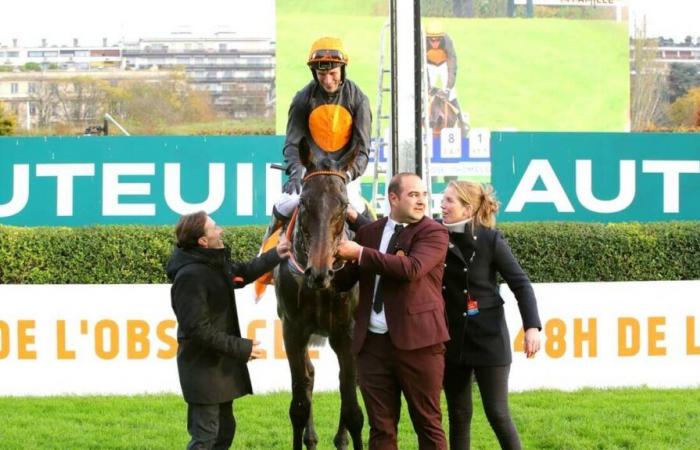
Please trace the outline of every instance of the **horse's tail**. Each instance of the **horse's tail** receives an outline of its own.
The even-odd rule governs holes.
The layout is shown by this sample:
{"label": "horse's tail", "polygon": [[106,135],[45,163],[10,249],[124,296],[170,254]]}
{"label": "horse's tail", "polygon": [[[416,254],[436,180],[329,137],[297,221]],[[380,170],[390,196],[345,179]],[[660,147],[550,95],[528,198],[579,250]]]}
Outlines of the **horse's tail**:
{"label": "horse's tail", "polygon": [[316,334],[312,334],[310,337],[308,345],[311,347],[321,347],[325,346],[327,338],[324,336]]}

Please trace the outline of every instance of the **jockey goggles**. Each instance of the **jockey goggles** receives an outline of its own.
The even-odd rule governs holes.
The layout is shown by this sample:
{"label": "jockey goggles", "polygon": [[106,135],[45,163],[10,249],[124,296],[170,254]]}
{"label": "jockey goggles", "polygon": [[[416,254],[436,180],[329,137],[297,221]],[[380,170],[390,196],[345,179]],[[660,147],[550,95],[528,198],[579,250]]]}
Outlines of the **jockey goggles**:
{"label": "jockey goggles", "polygon": [[342,51],[333,49],[320,49],[314,51],[311,55],[309,59],[308,65],[317,70],[330,70],[334,68],[347,63],[347,59]]}

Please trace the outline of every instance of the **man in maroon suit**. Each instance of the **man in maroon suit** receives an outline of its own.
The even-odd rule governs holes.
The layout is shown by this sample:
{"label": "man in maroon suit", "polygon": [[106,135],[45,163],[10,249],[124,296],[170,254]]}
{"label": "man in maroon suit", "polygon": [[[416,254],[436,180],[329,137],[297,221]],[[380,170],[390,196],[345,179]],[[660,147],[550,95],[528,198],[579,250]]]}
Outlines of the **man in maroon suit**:
{"label": "man in maroon suit", "polygon": [[390,216],[361,227],[357,233],[355,242],[345,241],[338,249],[338,257],[352,262],[336,275],[336,288],[349,289],[358,279],[360,284],[360,301],[355,313],[353,351],[357,359],[359,383],[369,418],[370,428],[369,448],[385,450],[397,448],[397,432],[401,403],[401,392],[405,396],[414,428],[417,434],[420,449],[447,449],[447,444],[441,422],[440,394],[444,367],[444,342],[449,339],[441,291],[444,259],[448,244],[448,234],[445,228],[425,215],[427,192],[423,181],[416,174],[402,173],[392,178],[389,187]]}

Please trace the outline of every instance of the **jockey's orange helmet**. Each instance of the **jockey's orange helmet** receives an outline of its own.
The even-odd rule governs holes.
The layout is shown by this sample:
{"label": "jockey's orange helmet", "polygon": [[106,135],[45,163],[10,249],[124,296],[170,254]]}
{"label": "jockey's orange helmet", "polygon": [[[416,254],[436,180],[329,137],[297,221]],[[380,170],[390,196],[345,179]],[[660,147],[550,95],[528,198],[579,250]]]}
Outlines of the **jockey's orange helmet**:
{"label": "jockey's orange helmet", "polygon": [[342,78],[344,81],[345,75],[345,67],[348,63],[349,59],[342,42],[339,38],[331,37],[321,37],[313,42],[308,57],[307,64],[311,70],[315,79],[316,77],[315,70],[330,70],[338,67],[342,67]]}
{"label": "jockey's orange helmet", "polygon": [[427,38],[442,38],[445,34],[444,28],[441,22],[435,19],[428,21],[425,30],[425,34]]}

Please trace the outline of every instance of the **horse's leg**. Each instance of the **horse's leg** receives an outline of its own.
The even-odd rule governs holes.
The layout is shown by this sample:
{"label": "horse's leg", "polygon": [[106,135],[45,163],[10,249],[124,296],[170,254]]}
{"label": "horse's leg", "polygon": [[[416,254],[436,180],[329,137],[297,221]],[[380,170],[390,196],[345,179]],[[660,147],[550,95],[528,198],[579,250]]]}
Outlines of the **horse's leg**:
{"label": "horse's leg", "polygon": [[[309,338],[309,334],[295,330],[288,320],[283,320],[283,335],[292,381],[292,398],[289,410],[289,415],[293,429],[293,450],[302,450],[302,439],[304,435],[304,431],[311,416],[311,398],[309,394],[311,382],[309,378],[306,362],[308,355],[307,345]],[[315,449],[315,442],[312,447],[306,441],[307,449]]]}
{"label": "horse's leg", "polygon": [[358,402],[356,390],[356,369],[355,360],[351,351],[352,331],[345,329],[332,334],[329,338],[330,344],[337,356],[340,370],[339,383],[339,388],[341,396],[341,412],[338,430],[334,438],[334,443],[337,449],[347,449],[348,443],[346,429],[350,433],[353,443],[353,450],[362,450],[362,430],[364,418]]}
{"label": "horse's leg", "polygon": [[309,401],[309,413],[303,437],[303,441],[307,448],[308,449],[316,449],[318,441],[318,436],[315,430],[315,427],[313,419],[313,392],[315,376],[315,370],[308,353],[308,346],[306,351],[304,353],[305,357],[306,375],[308,382],[307,384],[306,395]]}

